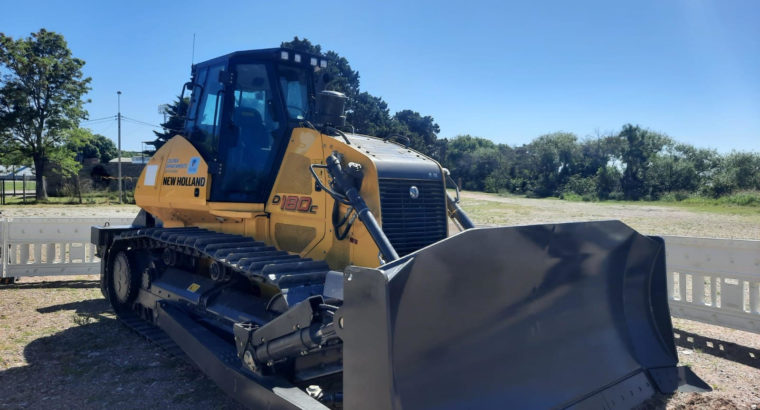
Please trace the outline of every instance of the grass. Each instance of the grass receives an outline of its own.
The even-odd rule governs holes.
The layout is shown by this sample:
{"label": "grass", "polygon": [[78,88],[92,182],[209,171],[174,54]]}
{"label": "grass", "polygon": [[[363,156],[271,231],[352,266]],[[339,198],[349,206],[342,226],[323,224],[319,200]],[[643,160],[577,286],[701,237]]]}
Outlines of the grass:
{"label": "grass", "polygon": [[[601,200],[572,193],[564,193],[561,198],[550,197],[541,200],[562,200],[572,202],[592,202],[602,205],[625,205],[648,206],[667,206],[683,208],[695,211],[734,215],[760,215],[760,191],[743,191],[717,198],[711,198],[695,194],[673,193],[664,195],[661,199],[652,201],[648,200],[633,201],[627,200]],[[502,197],[521,198],[527,198],[527,196],[517,196],[513,194],[493,194]]]}
{"label": "grass", "polygon": [[468,199],[462,203],[463,208],[471,218],[479,224],[492,225],[496,225],[501,224],[506,217],[512,217],[522,215],[529,215],[531,211],[528,207],[522,205],[501,203],[497,206],[494,206],[493,202],[485,200],[476,200]]}
{"label": "grass", "polygon": [[712,198],[696,195],[692,195],[680,200],[670,196],[666,196],[662,199],[657,201],[600,201],[599,204],[624,204],[637,205],[666,206],[682,208],[695,211],[733,215],[760,216],[760,192],[751,191],[749,192],[742,192],[718,198]]}
{"label": "grass", "polygon": [[[21,192],[24,186],[23,181],[19,180],[13,181],[11,180],[3,180],[4,187],[6,193],[12,193],[13,191],[14,182],[15,182],[17,194]],[[26,180],[26,191],[34,191],[36,187],[36,182],[33,180]]]}

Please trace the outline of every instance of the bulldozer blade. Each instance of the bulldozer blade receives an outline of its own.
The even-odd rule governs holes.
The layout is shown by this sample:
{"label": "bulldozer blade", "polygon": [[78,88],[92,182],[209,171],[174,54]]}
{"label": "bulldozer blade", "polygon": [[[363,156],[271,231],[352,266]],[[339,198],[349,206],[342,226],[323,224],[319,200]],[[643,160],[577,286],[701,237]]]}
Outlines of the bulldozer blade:
{"label": "bulldozer blade", "polygon": [[470,229],[376,269],[349,267],[344,273],[344,305],[336,314],[344,347],[344,398],[346,408],[385,409],[590,408],[632,408],[657,393],[671,393],[688,378],[692,385],[708,387],[687,369],[679,369],[667,300],[664,245],[661,238],[642,236],[619,221],[594,222]]}

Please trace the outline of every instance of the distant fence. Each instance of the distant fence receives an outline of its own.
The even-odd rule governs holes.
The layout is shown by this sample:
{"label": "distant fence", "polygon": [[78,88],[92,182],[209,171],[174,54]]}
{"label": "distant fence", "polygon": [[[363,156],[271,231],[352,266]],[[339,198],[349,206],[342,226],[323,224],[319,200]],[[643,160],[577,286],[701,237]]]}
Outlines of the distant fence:
{"label": "distant fence", "polygon": [[[731,328],[760,333],[760,241],[665,236],[667,268],[667,284],[670,309],[673,316]],[[98,274],[100,261],[95,255],[95,248],[90,242],[90,226],[107,224],[116,225],[130,224],[133,218],[0,218],[0,241],[2,245],[2,277]]]}
{"label": "distant fence", "polygon": [[667,279],[671,313],[673,316],[731,328],[760,333],[760,241],[666,236]]}
{"label": "distant fence", "polygon": [[99,274],[100,261],[95,255],[94,245],[90,244],[90,226],[107,224],[116,225],[130,224],[134,218],[67,218],[0,218],[0,237],[2,260],[1,277],[45,276]]}
{"label": "distant fence", "polygon": [[36,185],[34,177],[29,177],[25,175],[21,176],[12,175],[0,177],[0,205],[5,205],[8,198],[20,198],[24,204],[27,199],[35,199],[36,195]]}

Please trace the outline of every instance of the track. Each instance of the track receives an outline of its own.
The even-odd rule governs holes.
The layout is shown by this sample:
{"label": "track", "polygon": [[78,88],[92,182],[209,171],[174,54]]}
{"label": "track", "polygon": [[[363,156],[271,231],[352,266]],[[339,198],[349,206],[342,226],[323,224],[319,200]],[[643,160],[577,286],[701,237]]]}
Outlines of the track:
{"label": "track", "polygon": [[[308,318],[304,330],[299,330],[300,322],[291,325],[291,316],[281,314],[298,304],[300,312],[311,308],[314,295],[322,295],[326,276],[330,270],[326,262],[312,260],[282,251],[246,236],[221,233],[199,228],[143,228],[123,231],[113,238],[110,252],[137,251],[129,265],[136,276],[130,276],[126,283],[140,282],[147,302],[135,302],[135,296],[121,298],[122,294],[107,292],[122,323],[171,354],[191,362],[203,369],[222,388],[242,403],[262,402],[273,405],[307,400],[322,408],[321,404],[293,383],[290,378],[302,383],[312,379],[331,384],[336,374],[340,375],[339,361],[340,347],[333,339],[320,339],[315,345],[305,344],[300,338],[303,331],[324,326],[321,314]],[[233,322],[242,322],[252,326],[264,326],[275,322],[266,339],[298,344],[299,350],[292,354],[289,350],[265,350],[269,356],[259,362],[273,368],[292,369],[293,374],[284,379],[280,374],[268,375],[254,373],[244,365],[237,349],[238,333],[233,337]],[[291,398],[284,398],[274,391],[275,387],[286,389]],[[115,261],[112,257],[106,256],[108,266]],[[109,278],[106,287],[110,289],[113,278]],[[326,395],[323,403],[333,401]],[[169,297],[159,296],[163,290]]]}
{"label": "track", "polygon": [[245,236],[221,233],[195,227],[189,228],[146,228],[123,232],[115,239],[115,243],[121,242],[135,248],[152,249],[169,249],[194,258],[207,258],[217,263],[224,273],[235,273],[254,281],[278,287],[285,294],[292,292],[308,292],[322,286],[329,267],[325,261],[317,261],[280,250]]}
{"label": "track", "polygon": [[[114,239],[116,243],[136,249],[170,249],[178,253],[197,259],[205,257],[217,262],[223,270],[243,276],[251,280],[276,286],[285,294],[290,293],[293,297],[320,291],[329,268],[325,261],[316,261],[291,254],[245,236],[221,233],[199,228],[191,228],[145,228],[123,232]],[[173,355],[187,360],[187,356],[171,338],[160,328],[144,320],[134,312],[122,309],[118,315],[121,322],[134,331]]]}

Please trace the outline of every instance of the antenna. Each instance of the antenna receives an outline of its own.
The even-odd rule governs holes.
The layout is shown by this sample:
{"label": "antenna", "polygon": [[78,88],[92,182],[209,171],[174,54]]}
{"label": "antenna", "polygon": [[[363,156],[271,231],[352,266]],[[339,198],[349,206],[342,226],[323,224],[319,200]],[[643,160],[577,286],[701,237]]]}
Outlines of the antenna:
{"label": "antenna", "polygon": [[196,33],[193,33],[192,53],[191,62],[191,67],[194,63],[194,55],[195,47]]}

